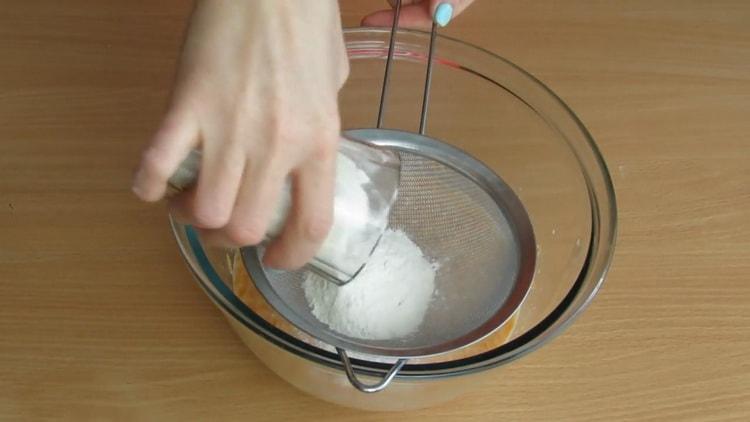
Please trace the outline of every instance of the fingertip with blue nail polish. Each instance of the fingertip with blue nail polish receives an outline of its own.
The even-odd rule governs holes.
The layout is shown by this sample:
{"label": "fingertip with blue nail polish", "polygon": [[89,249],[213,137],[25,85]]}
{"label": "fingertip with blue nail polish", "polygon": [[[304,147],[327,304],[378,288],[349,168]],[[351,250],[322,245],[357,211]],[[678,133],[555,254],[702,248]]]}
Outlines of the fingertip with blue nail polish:
{"label": "fingertip with blue nail polish", "polygon": [[453,16],[453,5],[449,3],[446,2],[439,4],[435,11],[434,20],[439,26],[444,27],[449,23]]}

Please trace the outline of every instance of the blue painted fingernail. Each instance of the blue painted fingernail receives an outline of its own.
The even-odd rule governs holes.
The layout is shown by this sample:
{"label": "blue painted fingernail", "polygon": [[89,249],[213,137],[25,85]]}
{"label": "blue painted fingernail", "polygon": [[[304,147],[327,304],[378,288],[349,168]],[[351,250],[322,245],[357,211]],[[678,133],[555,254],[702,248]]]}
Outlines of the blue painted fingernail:
{"label": "blue painted fingernail", "polygon": [[453,14],[453,8],[452,4],[443,2],[436,9],[434,17],[435,22],[441,27],[445,27],[449,23],[452,18]]}

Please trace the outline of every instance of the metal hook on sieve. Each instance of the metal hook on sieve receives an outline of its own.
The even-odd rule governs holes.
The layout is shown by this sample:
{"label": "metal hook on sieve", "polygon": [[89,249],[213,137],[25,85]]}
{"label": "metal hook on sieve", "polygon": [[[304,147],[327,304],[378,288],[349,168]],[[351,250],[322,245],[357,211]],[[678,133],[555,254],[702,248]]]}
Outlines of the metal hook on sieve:
{"label": "metal hook on sieve", "polygon": [[358,390],[364,393],[373,393],[381,391],[386,388],[395,377],[400,370],[406,363],[408,359],[399,359],[394,365],[386,374],[382,380],[374,384],[369,385],[362,382],[358,379],[351,364],[350,360],[345,350],[337,347],[337,351],[342,361],[348,379],[353,386]]}
{"label": "metal hook on sieve", "polygon": [[[395,47],[395,37],[397,32],[402,0],[398,0],[396,4],[392,26],[390,31],[389,44],[379,104],[376,128],[381,128],[384,120],[385,105],[390,81],[390,77]],[[424,84],[422,104],[419,123],[419,134],[424,135],[426,130],[427,114],[428,112],[432,78],[434,49],[436,42],[437,24],[433,21],[431,28],[426,67],[425,84]]]}

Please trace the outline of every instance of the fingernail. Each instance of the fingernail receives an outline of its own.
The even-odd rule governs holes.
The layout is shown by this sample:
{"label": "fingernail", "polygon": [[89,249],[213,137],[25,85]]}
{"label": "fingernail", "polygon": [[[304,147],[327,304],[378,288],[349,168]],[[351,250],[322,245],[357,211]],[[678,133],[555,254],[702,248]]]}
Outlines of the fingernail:
{"label": "fingernail", "polygon": [[439,26],[444,27],[449,23],[452,18],[453,14],[453,8],[452,4],[444,2],[444,3],[439,4],[435,11],[434,20]]}

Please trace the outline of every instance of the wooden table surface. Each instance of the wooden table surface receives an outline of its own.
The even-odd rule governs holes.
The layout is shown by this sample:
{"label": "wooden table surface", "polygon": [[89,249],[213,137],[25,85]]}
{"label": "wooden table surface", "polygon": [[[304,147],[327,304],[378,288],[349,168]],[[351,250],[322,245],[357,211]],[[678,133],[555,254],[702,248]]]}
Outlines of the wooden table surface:
{"label": "wooden table surface", "polygon": [[[750,1],[480,1],[445,32],[500,53],[544,81],[577,112],[597,140],[612,171],[619,202],[620,230],[613,270],[591,308],[559,339],[500,371],[488,388],[446,405],[402,415],[364,414],[324,403],[303,395],[273,375],[243,346],[189,276],[170,235],[162,207],[139,204],[128,190],[138,151],[157,122],[165,102],[189,1],[0,1],[0,420],[58,418],[77,420],[384,420],[394,418],[421,420],[659,420],[750,420]],[[354,25],[365,10],[383,5],[379,0],[342,0],[345,23]]]}

